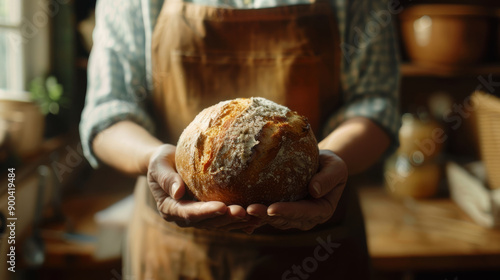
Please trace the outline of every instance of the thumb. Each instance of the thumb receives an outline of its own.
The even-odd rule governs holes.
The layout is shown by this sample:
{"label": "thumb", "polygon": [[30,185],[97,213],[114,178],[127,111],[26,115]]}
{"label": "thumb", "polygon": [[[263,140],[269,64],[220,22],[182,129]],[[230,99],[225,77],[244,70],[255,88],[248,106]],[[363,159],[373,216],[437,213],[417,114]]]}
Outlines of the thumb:
{"label": "thumb", "polygon": [[347,167],[343,160],[331,151],[321,150],[320,153],[320,163],[319,172],[314,175],[311,180],[309,184],[309,191],[312,196],[316,198],[322,197],[336,187],[340,185],[345,185],[348,176],[348,172]]}
{"label": "thumb", "polygon": [[170,196],[176,200],[180,199],[184,196],[185,192],[185,185],[179,174],[175,173],[171,173],[169,177],[170,178],[165,181],[167,181],[166,186],[168,186],[168,192],[167,192]]}
{"label": "thumb", "polygon": [[176,172],[175,168],[170,161],[164,160],[159,166],[159,184],[165,191],[169,196],[177,200],[179,200],[184,195],[185,191],[185,185],[180,175]]}
{"label": "thumb", "polygon": [[148,177],[149,177],[158,184],[161,189],[169,196],[177,200],[181,198],[185,192],[185,185],[180,175],[176,171],[175,167],[175,163],[172,155],[175,155],[175,149],[170,149],[170,147],[165,147],[164,149],[160,149],[160,152],[154,155],[149,167]]}

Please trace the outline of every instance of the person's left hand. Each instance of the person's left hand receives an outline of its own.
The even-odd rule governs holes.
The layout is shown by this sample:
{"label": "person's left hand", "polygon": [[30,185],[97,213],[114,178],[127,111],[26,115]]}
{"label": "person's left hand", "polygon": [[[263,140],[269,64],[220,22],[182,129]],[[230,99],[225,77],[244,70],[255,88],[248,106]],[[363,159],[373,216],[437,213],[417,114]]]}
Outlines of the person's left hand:
{"label": "person's left hand", "polygon": [[[289,229],[294,228],[302,230],[308,230],[319,224],[323,223],[330,219],[335,211],[347,181],[348,173],[347,167],[343,160],[334,153],[328,150],[320,150],[319,161],[320,161],[318,173],[313,176],[309,184],[309,191],[311,198],[293,202],[280,202],[272,204],[268,207],[261,204],[253,204],[247,207],[247,214],[260,218],[262,222],[259,226],[265,223],[269,224],[278,229]],[[247,228],[247,232],[251,232],[256,228]]]}

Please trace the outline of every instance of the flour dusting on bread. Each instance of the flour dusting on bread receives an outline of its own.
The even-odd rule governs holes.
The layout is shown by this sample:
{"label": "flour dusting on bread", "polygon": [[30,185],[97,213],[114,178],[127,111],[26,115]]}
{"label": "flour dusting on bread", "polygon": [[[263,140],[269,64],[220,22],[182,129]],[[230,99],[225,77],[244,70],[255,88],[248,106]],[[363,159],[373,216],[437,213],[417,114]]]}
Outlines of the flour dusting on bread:
{"label": "flour dusting on bread", "polygon": [[[252,154],[252,149],[259,144],[257,136],[262,130],[265,124],[269,123],[276,117],[284,119],[290,110],[286,107],[280,105],[263,98],[253,97],[250,104],[243,112],[241,112],[228,130],[221,148],[217,154],[210,170],[213,174],[220,171],[226,171],[224,175],[229,176],[237,176],[242,167],[246,165],[250,159]],[[225,167],[233,167],[231,168],[223,168]]]}
{"label": "flour dusting on bread", "polygon": [[252,203],[261,203],[268,204],[279,201],[292,201],[303,198],[308,192],[307,184],[318,169],[319,153],[316,140],[307,119],[286,107],[260,97],[242,98],[221,102],[200,112],[195,119],[184,131],[179,139],[176,154],[176,164],[177,170],[193,194],[202,201],[218,200],[230,204],[248,205]]}

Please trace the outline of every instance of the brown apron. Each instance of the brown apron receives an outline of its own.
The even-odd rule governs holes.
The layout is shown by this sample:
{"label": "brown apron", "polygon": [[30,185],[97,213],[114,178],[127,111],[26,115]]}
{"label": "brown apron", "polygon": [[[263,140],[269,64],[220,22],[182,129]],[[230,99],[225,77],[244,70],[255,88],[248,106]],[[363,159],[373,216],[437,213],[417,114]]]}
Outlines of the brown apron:
{"label": "brown apron", "polygon": [[[285,105],[308,117],[314,130],[319,132],[321,123],[337,109],[339,101],[340,45],[337,23],[330,3],[320,0],[310,4],[261,9],[242,10],[202,6],[177,0],[166,0],[159,17],[153,34],[152,51],[154,86],[153,105],[160,128],[160,138],[166,142],[175,144],[182,131],[201,110],[220,101],[241,97],[261,96]],[[363,279],[367,279],[367,255],[362,220],[354,193],[349,188],[343,195],[335,219],[308,232],[284,231],[279,233],[262,230],[252,235],[234,232],[221,232],[179,227],[162,219],[156,209],[156,205],[149,191],[145,178],[140,178],[135,189],[136,207],[130,227],[124,265],[124,279],[307,279]]]}
{"label": "brown apron", "polygon": [[228,9],[202,6],[177,0],[166,0],[154,30],[152,50],[154,89],[153,104],[158,119],[165,130],[161,131],[162,139],[175,144],[183,130],[201,110],[220,101],[241,97],[261,96],[287,106],[303,115],[307,116],[314,130],[318,133],[320,124],[337,108],[340,70],[340,44],[337,24],[330,4],[324,0],[311,4],[252,10]]}

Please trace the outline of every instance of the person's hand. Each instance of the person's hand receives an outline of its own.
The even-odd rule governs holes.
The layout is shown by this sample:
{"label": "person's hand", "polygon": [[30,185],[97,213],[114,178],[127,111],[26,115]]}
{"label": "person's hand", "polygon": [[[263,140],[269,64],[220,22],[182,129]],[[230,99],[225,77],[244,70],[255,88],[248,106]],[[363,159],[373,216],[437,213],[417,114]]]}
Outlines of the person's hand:
{"label": "person's hand", "polygon": [[147,174],[148,182],[151,191],[156,201],[158,210],[162,216],[166,221],[173,222],[182,227],[192,227],[209,229],[228,230],[236,230],[243,229],[254,226],[258,223],[257,219],[248,215],[243,207],[236,205],[227,206],[222,202],[213,201],[211,202],[202,202],[182,199],[186,191],[184,182],[176,170],[175,165],[175,153],[176,147],[172,145],[166,144],[159,147],[151,157]]}
{"label": "person's hand", "polygon": [[[321,149],[319,158],[320,164],[318,173],[313,176],[309,185],[309,190],[311,198],[293,202],[280,202],[272,204],[268,207],[261,204],[253,204],[247,207],[247,213],[258,218],[262,221],[279,229],[289,229],[293,228],[303,230],[308,230],[319,224],[323,223],[330,219],[335,211],[347,181],[348,173],[347,167],[343,160],[331,151]],[[251,232],[255,227],[245,229]]]}

